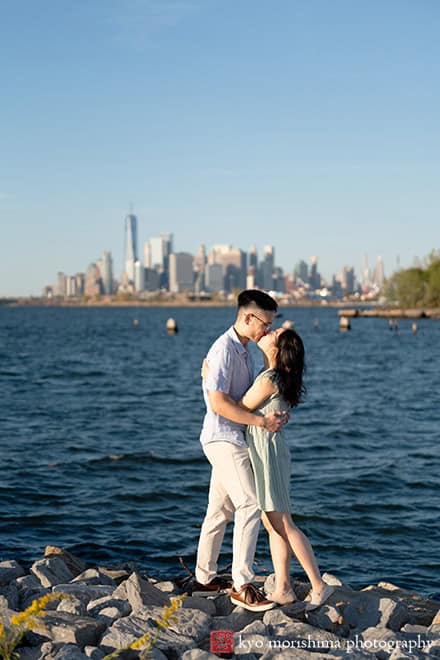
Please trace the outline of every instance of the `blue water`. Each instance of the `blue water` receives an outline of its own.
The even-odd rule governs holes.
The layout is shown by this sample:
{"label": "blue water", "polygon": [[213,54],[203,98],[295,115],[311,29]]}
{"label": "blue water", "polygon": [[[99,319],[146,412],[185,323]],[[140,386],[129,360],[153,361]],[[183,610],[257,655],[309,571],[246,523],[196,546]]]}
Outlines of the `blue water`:
{"label": "blue water", "polygon": [[[136,560],[152,575],[171,576],[182,573],[176,558],[180,555],[193,567],[199,531],[207,500],[209,468],[201,451],[198,438],[204,410],[200,387],[200,363],[210,344],[233,320],[234,309],[98,308],[1,308],[0,313],[0,542],[2,559],[14,558],[26,563],[40,557],[46,544],[62,545],[91,563]],[[439,454],[440,402],[440,322],[420,320],[416,337],[411,332],[411,321],[400,321],[399,333],[389,331],[386,319],[353,319],[351,333],[340,333],[335,309],[283,308],[283,318],[293,319],[306,344],[308,401],[293,413],[287,432],[292,454],[291,490],[296,522],[309,535],[321,566],[357,587],[384,579],[432,595],[440,595]],[[257,551],[257,572],[270,568],[267,539],[262,530]],[[167,336],[164,323],[170,315],[177,319],[181,332]],[[227,533],[220,565],[230,563],[231,534]],[[304,578],[299,568],[292,564],[293,576]],[[319,319],[319,330],[314,332],[314,320]]]}

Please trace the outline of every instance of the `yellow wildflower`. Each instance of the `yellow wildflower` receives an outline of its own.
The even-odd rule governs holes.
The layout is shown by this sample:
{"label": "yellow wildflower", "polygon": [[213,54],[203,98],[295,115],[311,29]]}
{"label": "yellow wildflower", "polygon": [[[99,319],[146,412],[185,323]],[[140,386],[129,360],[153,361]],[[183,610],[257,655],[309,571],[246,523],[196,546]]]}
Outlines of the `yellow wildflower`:
{"label": "yellow wildflower", "polygon": [[45,609],[50,601],[68,598],[69,595],[58,592],[53,592],[34,600],[31,605],[22,612],[11,616],[11,625],[19,627],[27,625],[28,626],[34,624],[35,620],[35,617],[41,617],[46,615]]}
{"label": "yellow wildflower", "polygon": [[131,649],[139,649],[146,644],[150,644],[151,640],[151,636],[149,632],[148,632],[134,642],[128,647]]}

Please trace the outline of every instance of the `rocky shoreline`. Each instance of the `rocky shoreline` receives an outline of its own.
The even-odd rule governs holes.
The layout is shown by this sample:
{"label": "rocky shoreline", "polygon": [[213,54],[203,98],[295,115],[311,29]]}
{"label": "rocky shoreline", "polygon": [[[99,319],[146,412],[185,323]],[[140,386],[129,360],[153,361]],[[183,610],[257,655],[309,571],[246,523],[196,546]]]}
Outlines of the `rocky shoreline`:
{"label": "rocky shoreline", "polygon": [[[249,612],[232,604],[227,593],[209,598],[186,597],[173,622],[162,630],[156,645],[148,656],[157,660],[215,660],[223,648],[224,657],[249,660],[277,658],[307,660],[333,660],[337,658],[395,660],[406,658],[440,658],[440,603],[388,583],[381,583],[356,590],[327,573],[323,578],[338,587],[324,606],[306,613],[303,601],[310,586],[300,582],[293,583],[298,602],[262,613]],[[143,574],[134,562],[91,568],[65,550],[48,546],[44,558],[34,562],[28,573],[15,561],[0,561],[0,613],[6,626],[15,612],[24,610],[36,599],[48,593],[68,593],[69,599],[50,601],[37,632],[27,632],[18,653],[21,660],[101,660],[116,649],[126,647],[150,630],[154,635],[157,620],[172,598],[186,590],[171,581],[158,581]],[[117,658],[139,658],[139,651],[120,651]],[[268,576],[265,586],[269,590],[274,576]]]}

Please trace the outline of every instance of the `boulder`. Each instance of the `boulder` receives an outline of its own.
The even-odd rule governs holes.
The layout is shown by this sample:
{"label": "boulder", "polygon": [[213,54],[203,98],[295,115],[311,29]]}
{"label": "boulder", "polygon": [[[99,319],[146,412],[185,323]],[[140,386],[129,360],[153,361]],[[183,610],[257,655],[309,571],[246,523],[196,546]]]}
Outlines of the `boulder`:
{"label": "boulder", "polygon": [[256,620],[262,620],[263,618],[264,612],[252,612],[240,607],[236,607],[230,615],[226,616],[217,616],[212,619],[212,630],[231,630],[235,632],[238,632],[246,626]]}
{"label": "boulder", "polygon": [[119,599],[114,597],[113,595],[110,595],[90,601],[87,606],[87,612],[89,616],[98,616],[103,608],[116,608],[120,611],[120,616],[126,616],[130,614],[132,610],[130,603],[126,600]]}
{"label": "boulder", "polygon": [[59,584],[71,582],[74,576],[62,559],[58,557],[50,557],[34,562],[30,570],[32,574],[38,579],[43,587],[50,588]]}
{"label": "boulder", "polygon": [[138,573],[132,573],[129,578],[118,586],[113,592],[113,598],[128,599],[133,611],[134,612],[148,606],[167,606],[170,602],[169,597],[161,591],[145,580]]}
{"label": "boulder", "polygon": [[370,627],[362,632],[361,637],[363,650],[375,654],[379,660],[387,660],[391,654],[398,646],[399,642],[402,638],[395,632],[383,627]]}
{"label": "boulder", "polygon": [[178,594],[177,589],[175,584],[171,581],[164,581],[160,582],[154,582],[154,587],[167,594],[176,595]]}
{"label": "boulder", "polygon": [[438,609],[438,610],[431,622],[430,625],[440,625],[440,609]]}
{"label": "boulder", "polygon": [[106,627],[111,626],[113,622],[121,617],[121,611],[116,607],[104,607],[99,613],[96,618],[104,623]]}
{"label": "boulder", "polygon": [[55,546],[47,546],[44,554],[45,558],[49,558],[56,557],[62,560],[74,577],[86,570],[86,565],[83,561],[66,550]]}
{"label": "boulder", "polygon": [[0,562],[0,586],[4,586],[8,584],[12,581],[24,575],[25,573],[24,569],[14,560],[8,560]]}
{"label": "boulder", "polygon": [[428,598],[414,591],[403,589],[391,583],[383,582],[379,582],[377,586],[370,586],[365,588],[362,592],[373,592],[380,597],[389,598],[395,601],[401,602],[407,607],[409,614],[409,623],[427,626],[431,624],[433,618],[440,609],[440,602]]}
{"label": "boulder", "polygon": [[182,656],[181,655],[181,660],[218,660],[219,656],[209,652],[196,648],[184,652]]}
{"label": "boulder", "polygon": [[305,618],[306,622],[313,626],[336,634],[339,636],[344,637],[348,635],[350,629],[348,623],[345,622],[341,611],[336,607],[329,605],[325,605],[317,609],[305,613]]}
{"label": "boulder", "polygon": [[330,632],[318,629],[308,624],[302,622],[290,620],[290,622],[270,623],[270,637],[273,648],[283,649],[283,641],[289,641],[294,647],[303,649],[317,653],[321,651],[324,653],[335,650],[337,651],[345,649],[347,645],[347,641],[338,637]]}
{"label": "boulder", "polygon": [[268,630],[266,626],[260,619],[249,624],[242,630],[234,634],[234,653],[241,656],[253,653],[257,655],[263,654],[270,649],[269,643]]}
{"label": "boulder", "polygon": [[402,626],[409,622],[410,618],[409,612],[406,604],[402,601],[396,601],[389,598],[381,598],[379,602],[379,610],[381,614],[379,624],[380,626],[389,628],[390,630],[399,631]]}
{"label": "boulder", "polygon": [[15,610],[19,610],[19,590],[17,585],[15,581],[11,581],[6,585],[0,587],[0,596],[3,596],[7,602],[10,609]]}
{"label": "boulder", "polygon": [[214,601],[216,609],[216,616],[226,616],[230,615],[236,606],[232,603],[229,594],[221,594],[212,599]]}
{"label": "boulder", "polygon": [[[100,648],[106,652],[111,652],[115,649],[127,647],[148,632],[153,636],[155,635],[157,628],[151,611],[147,612],[140,610],[134,614],[117,620],[104,634],[100,643]],[[177,633],[174,629],[169,628],[161,632],[156,647],[164,652],[181,654],[188,649],[195,648],[196,644],[193,638],[189,636]],[[156,610],[156,616],[160,616],[161,608],[148,608],[148,610]]]}
{"label": "boulder", "polygon": [[98,569],[91,568],[84,571],[78,575],[72,580],[72,584],[75,583],[82,583],[88,585],[104,585],[116,587],[116,583],[107,573],[102,571]]}
{"label": "boulder", "polygon": [[68,599],[64,599],[59,602],[56,609],[59,612],[67,612],[78,616],[82,616],[86,615],[87,611],[85,602],[76,597],[73,596]]}
{"label": "boulder", "polygon": [[86,646],[84,649],[84,653],[87,657],[92,659],[93,660],[101,660],[105,656],[105,652],[98,648],[99,647],[91,646]]}
{"label": "boulder", "polygon": [[113,592],[113,587],[101,585],[88,585],[81,583],[73,583],[69,584],[60,584],[53,587],[52,592],[62,592],[77,598],[87,605],[89,601],[108,596]]}
{"label": "boulder", "polygon": [[76,646],[72,644],[65,644],[67,645],[62,645],[53,657],[53,660],[87,660],[87,656]]}
{"label": "boulder", "polygon": [[38,626],[35,630],[38,634],[43,636],[54,642],[58,642],[66,644],[75,644],[82,648],[86,645],[95,645],[105,628],[103,623],[90,617],[81,617],[65,612],[57,612],[48,614],[38,622]]}
{"label": "boulder", "polygon": [[215,616],[217,612],[216,605],[213,598],[193,597],[187,597],[183,602],[182,608],[196,609],[200,611],[204,612],[210,616]]}

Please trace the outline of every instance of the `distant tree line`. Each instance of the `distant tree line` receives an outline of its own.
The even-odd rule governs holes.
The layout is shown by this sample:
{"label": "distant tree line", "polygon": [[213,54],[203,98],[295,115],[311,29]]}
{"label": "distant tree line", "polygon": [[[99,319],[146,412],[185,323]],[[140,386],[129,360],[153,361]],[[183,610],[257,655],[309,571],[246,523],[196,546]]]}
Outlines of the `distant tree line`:
{"label": "distant tree line", "polygon": [[394,274],[385,282],[382,292],[388,303],[396,304],[402,307],[440,307],[440,250],[433,250],[429,256],[425,259],[423,264],[399,271]]}

